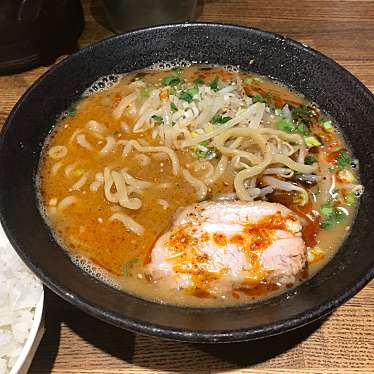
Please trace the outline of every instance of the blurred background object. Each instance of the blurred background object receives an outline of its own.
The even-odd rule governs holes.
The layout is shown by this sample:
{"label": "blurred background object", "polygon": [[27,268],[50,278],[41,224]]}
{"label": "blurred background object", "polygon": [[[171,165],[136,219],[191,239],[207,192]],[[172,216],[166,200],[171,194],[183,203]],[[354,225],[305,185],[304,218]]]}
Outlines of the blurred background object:
{"label": "blurred background object", "polygon": [[104,0],[105,9],[108,21],[112,29],[117,33],[124,32],[142,27],[158,25],[168,23],[189,21],[196,17],[197,0]]}
{"label": "blurred background object", "polygon": [[83,30],[84,24],[83,11],[79,0],[0,0],[0,74],[8,74],[25,70],[41,65],[48,64],[54,61],[59,55],[70,52],[75,48],[78,39]]}

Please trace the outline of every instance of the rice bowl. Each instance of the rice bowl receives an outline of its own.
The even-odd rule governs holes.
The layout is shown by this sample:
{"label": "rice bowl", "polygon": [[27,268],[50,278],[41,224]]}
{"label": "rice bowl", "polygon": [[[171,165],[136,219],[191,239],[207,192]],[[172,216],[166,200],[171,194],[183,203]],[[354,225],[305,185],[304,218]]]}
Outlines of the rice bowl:
{"label": "rice bowl", "polygon": [[15,374],[27,373],[32,360],[44,332],[43,310],[44,300],[44,294],[42,284],[26,267],[16,254],[0,226],[0,312],[0,374],[6,373]]}

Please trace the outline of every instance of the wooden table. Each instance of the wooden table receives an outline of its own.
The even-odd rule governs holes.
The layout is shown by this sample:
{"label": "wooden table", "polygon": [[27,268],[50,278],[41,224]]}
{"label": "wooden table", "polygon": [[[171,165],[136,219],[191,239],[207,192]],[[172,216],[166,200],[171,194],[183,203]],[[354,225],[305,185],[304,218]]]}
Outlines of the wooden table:
{"label": "wooden table", "polygon": [[[298,374],[374,373],[374,282],[326,319],[282,336],[255,342],[219,346],[186,344],[133,334],[117,329],[90,317],[59,299],[50,292],[46,293],[46,306],[47,330],[31,368],[31,373],[153,373],[171,372],[192,373],[271,373]],[[233,0],[205,0],[200,5],[198,20],[217,21],[248,25],[283,34],[309,45],[335,59],[359,78],[374,92],[374,0],[338,0],[334,1],[320,0],[275,0],[271,1]],[[42,67],[26,73],[0,78],[0,125],[2,125],[11,108],[23,93],[48,67]],[[111,35],[106,28],[101,1],[87,0],[84,4],[86,20],[86,27],[79,45],[83,47]]]}

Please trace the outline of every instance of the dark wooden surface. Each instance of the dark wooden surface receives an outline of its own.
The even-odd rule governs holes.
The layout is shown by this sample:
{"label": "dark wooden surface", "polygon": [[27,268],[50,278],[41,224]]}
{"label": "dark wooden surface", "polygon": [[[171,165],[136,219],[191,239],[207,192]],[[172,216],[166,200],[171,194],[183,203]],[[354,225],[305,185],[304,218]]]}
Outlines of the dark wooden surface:
{"label": "dark wooden surface", "polygon": [[[185,344],[132,334],[115,328],[91,318],[47,292],[46,297],[46,318],[47,330],[31,368],[30,373],[158,373],[169,372],[192,373],[301,374],[374,373],[374,282],[324,320],[282,336],[255,342],[218,346]],[[198,20],[216,21],[248,25],[283,34],[319,50],[337,61],[353,73],[374,92],[374,0],[357,1],[353,0],[320,1],[292,0],[255,1],[249,0],[207,0],[200,3]],[[25,73],[0,78],[0,126],[9,112],[19,97],[48,67],[42,67]],[[86,28],[80,40],[80,48],[111,35],[105,27],[105,21],[101,1],[97,0],[83,0],[86,19]]]}

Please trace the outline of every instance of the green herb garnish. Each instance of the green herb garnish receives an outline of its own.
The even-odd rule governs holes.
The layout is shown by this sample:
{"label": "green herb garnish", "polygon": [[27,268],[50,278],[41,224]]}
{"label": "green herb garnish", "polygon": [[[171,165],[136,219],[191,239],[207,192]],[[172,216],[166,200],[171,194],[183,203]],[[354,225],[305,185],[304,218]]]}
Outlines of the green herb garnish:
{"label": "green herb garnish", "polygon": [[276,124],[279,130],[285,131],[290,133],[295,132],[299,133],[305,137],[309,137],[307,136],[311,133],[310,132],[308,128],[305,124],[305,123],[301,122],[297,124],[290,120],[285,118],[278,120]]}
{"label": "green herb garnish", "polygon": [[353,161],[348,152],[344,151],[342,151],[336,159],[338,168],[341,170],[342,170],[348,166],[352,166],[351,165]]}
{"label": "green herb garnish", "polygon": [[150,97],[151,93],[151,90],[147,87],[145,88],[141,91],[141,96],[144,97],[148,97],[146,98]]}
{"label": "green herb garnish", "polygon": [[314,147],[318,147],[322,145],[320,141],[314,136],[304,136],[304,139],[306,146],[310,148]]}
{"label": "green herb garnish", "polygon": [[180,99],[185,101],[189,103],[191,103],[193,100],[193,96],[188,93],[185,91],[181,92],[181,93],[179,97]]}
{"label": "green herb garnish", "polygon": [[136,81],[143,80],[146,74],[144,73],[137,73],[133,79],[133,81]]}
{"label": "green herb garnish", "polygon": [[343,210],[333,206],[331,201],[330,201],[326,203],[320,208],[320,213],[322,217],[322,219],[320,223],[320,227],[323,229],[328,229],[332,227],[337,224],[341,223],[347,216],[347,213]]}
{"label": "green herb garnish", "polygon": [[314,115],[314,113],[305,106],[303,105],[299,106],[301,107],[295,108],[291,111],[292,119],[296,121],[303,121],[310,122],[311,120]]}
{"label": "green herb garnish", "polygon": [[291,133],[292,131],[293,133],[296,129],[296,127],[294,123],[287,119],[283,118],[284,119],[278,120],[276,124],[279,130],[280,130]]}
{"label": "green herb garnish", "polygon": [[204,85],[205,83],[205,82],[202,78],[198,78],[196,79],[192,82],[196,85]]}
{"label": "green herb garnish", "polygon": [[264,81],[264,80],[258,77],[248,77],[246,78],[245,78],[243,82],[245,85],[252,84],[254,82],[259,83],[263,83]]}
{"label": "green herb garnish", "polygon": [[179,77],[174,75],[164,77],[161,81],[161,84],[164,86],[175,86],[180,84],[184,81]]}
{"label": "green herb garnish", "polygon": [[226,117],[217,114],[213,116],[211,120],[213,122],[211,123],[218,124],[216,123],[223,124],[224,124],[233,118],[229,117],[231,116],[224,116]]}
{"label": "green herb garnish", "polygon": [[271,101],[272,99],[273,101],[274,95],[272,91],[268,91],[265,95],[267,99]]}
{"label": "green herb garnish", "polygon": [[218,91],[218,88],[219,78],[220,77],[216,76],[213,81],[210,82],[209,87],[214,91]]}
{"label": "green herb garnish", "polygon": [[153,115],[151,118],[156,122],[161,123],[163,123],[163,118],[161,116],[157,115]]}
{"label": "green herb garnish", "polygon": [[314,114],[303,105],[301,105],[301,106],[292,110],[292,114],[294,117],[301,116],[311,116]]}
{"label": "green herb garnish", "polygon": [[179,97],[180,99],[185,101],[189,103],[191,103],[193,100],[193,98],[197,93],[198,95],[199,89],[196,87],[181,92]]}
{"label": "green herb garnish", "polygon": [[123,273],[125,277],[128,277],[130,273],[131,268],[138,262],[138,258],[134,258],[125,263],[125,264],[123,268]]}
{"label": "green herb garnish", "polygon": [[344,199],[348,206],[349,205],[355,205],[355,204],[357,200],[357,199],[356,195],[352,192],[351,192],[347,194],[346,194],[344,198]]}
{"label": "green herb garnish", "polygon": [[323,118],[322,118],[320,122],[322,126],[326,132],[330,132],[330,133],[334,131],[334,128],[332,124],[332,121],[329,120],[329,121]]}
{"label": "green herb garnish", "polygon": [[204,160],[208,160],[212,159],[216,157],[216,153],[214,149],[215,148],[210,148],[206,151],[198,149],[195,151],[195,155],[197,159],[201,160],[204,159]]}
{"label": "green herb garnish", "polygon": [[311,165],[316,162],[317,162],[317,157],[314,155],[308,155],[306,156],[304,161],[306,165]]}
{"label": "green herb garnish", "polygon": [[178,109],[175,103],[173,102],[171,102],[170,107],[173,111],[178,111]]}
{"label": "green herb garnish", "polygon": [[194,148],[194,155],[197,159],[202,160],[202,159],[207,160],[214,159],[217,155],[216,151],[214,147],[209,147],[209,140],[200,143],[195,147]]}
{"label": "green herb garnish", "polygon": [[183,68],[181,67],[176,67],[172,69],[172,71],[179,75],[183,72]]}
{"label": "green herb garnish", "polygon": [[343,150],[344,148],[341,146],[337,146],[332,148],[331,147],[331,152],[339,152]]}
{"label": "green herb garnish", "polygon": [[295,205],[302,205],[304,202],[304,197],[302,193],[300,192],[294,192],[292,196],[292,203]]}
{"label": "green herb garnish", "polygon": [[262,103],[266,103],[266,101],[262,96],[258,94],[258,95],[253,96],[252,98],[252,102],[255,103],[259,102]]}
{"label": "green herb garnish", "polygon": [[254,81],[258,83],[262,83],[265,81],[263,79],[258,77],[254,77],[253,80]]}
{"label": "green herb garnish", "polygon": [[305,136],[307,136],[311,133],[310,132],[308,128],[304,122],[300,122],[297,127],[297,133],[298,131],[301,135]]}
{"label": "green herb garnish", "polygon": [[186,92],[193,96],[194,96],[199,93],[199,89],[198,87],[194,87],[192,88],[187,90]]}
{"label": "green herb garnish", "polygon": [[334,215],[334,209],[330,204],[327,204],[323,205],[320,209],[321,216],[322,215],[328,217],[332,215],[333,213]]}

